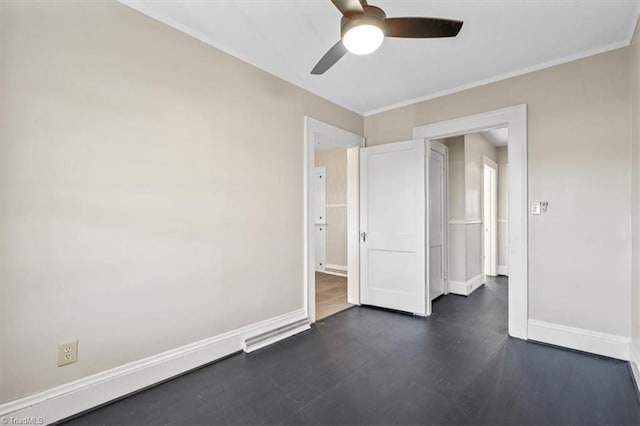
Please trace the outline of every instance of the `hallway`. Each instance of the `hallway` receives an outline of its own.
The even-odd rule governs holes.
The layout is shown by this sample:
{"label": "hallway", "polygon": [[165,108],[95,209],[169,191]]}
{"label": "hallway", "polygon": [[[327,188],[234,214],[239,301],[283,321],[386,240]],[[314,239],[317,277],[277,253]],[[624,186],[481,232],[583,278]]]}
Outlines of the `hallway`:
{"label": "hallway", "polygon": [[316,271],[315,275],[316,279],[316,319],[320,320],[353,306],[347,302],[347,278],[328,274]]}
{"label": "hallway", "polygon": [[72,425],[172,424],[309,424],[313,425],[364,424],[392,425],[397,424],[528,424],[533,425],[640,424],[640,405],[636,397],[627,363],[620,361],[509,338],[506,332],[507,308],[507,279],[500,277],[490,281],[468,297],[449,295],[434,301],[434,314],[427,319],[363,307],[350,309],[319,322],[309,331],[253,353],[236,355],[87,414],[68,423]]}

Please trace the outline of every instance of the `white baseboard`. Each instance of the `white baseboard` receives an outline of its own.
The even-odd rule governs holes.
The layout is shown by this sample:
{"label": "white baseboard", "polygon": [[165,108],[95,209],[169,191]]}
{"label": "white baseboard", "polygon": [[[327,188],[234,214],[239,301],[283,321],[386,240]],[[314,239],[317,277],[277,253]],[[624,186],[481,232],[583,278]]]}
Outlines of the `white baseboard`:
{"label": "white baseboard", "polygon": [[465,282],[453,281],[449,281],[448,285],[448,289],[449,293],[466,296],[470,295],[472,293],[485,283],[486,279],[484,275],[481,274]]}
{"label": "white baseboard", "polygon": [[640,398],[640,341],[635,339],[630,342],[629,348],[630,362],[635,384]]}
{"label": "white baseboard", "polygon": [[328,269],[321,272],[328,275],[329,275],[341,277],[346,278],[348,277],[348,275],[344,273],[340,272],[335,272]]}
{"label": "white baseboard", "polygon": [[[196,342],[70,382],[24,398],[0,404],[0,424],[13,424],[23,418],[42,418],[44,424],[52,423],[142,389],[242,350],[247,339],[298,322],[307,318],[305,311],[301,309]],[[266,344],[270,344],[296,333],[309,329],[308,321],[306,327],[302,326],[270,338]]]}
{"label": "white baseboard", "polygon": [[320,272],[331,275],[343,277],[347,277],[347,266],[341,265],[327,264],[325,269]]}
{"label": "white baseboard", "polygon": [[466,284],[465,282],[453,281],[449,281],[448,284],[448,292],[454,294],[461,295],[465,295],[466,297]]}
{"label": "white baseboard", "polygon": [[528,320],[528,339],[601,355],[628,361],[630,357],[630,338],[621,336],[561,325],[532,319]]}
{"label": "white baseboard", "polygon": [[346,273],[347,271],[348,270],[346,265],[328,264],[326,265],[326,269],[330,269]]}
{"label": "white baseboard", "polygon": [[500,275],[508,276],[508,267],[505,265],[497,265],[497,274]]}

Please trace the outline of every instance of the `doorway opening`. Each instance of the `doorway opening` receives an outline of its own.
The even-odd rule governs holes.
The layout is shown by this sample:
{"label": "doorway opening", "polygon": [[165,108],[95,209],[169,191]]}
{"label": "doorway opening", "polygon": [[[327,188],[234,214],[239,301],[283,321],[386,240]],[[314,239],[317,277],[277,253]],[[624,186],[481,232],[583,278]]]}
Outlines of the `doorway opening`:
{"label": "doorway opening", "polygon": [[304,152],[305,244],[304,293],[307,315],[311,323],[350,307],[359,303],[359,189],[358,168],[359,148],[364,146],[364,137],[305,116],[305,148]]}
{"label": "doorway opening", "polygon": [[347,198],[347,147],[326,146],[320,143],[315,145],[314,192],[315,205],[314,220],[315,254],[315,297],[316,319],[321,319],[353,306],[347,300],[348,261],[347,256],[347,217],[348,213]]}
{"label": "doorway opening", "polygon": [[[485,283],[493,285],[507,284],[506,278],[499,275],[508,275],[508,294],[505,286],[504,297],[507,301],[508,331],[511,336],[526,339],[528,334],[527,220],[527,155],[526,105],[517,106],[414,128],[413,137],[427,139],[427,209],[428,230],[427,235],[427,312],[431,312],[431,300],[441,294],[455,293],[468,296]],[[442,146],[446,147],[446,165],[440,168],[433,160]],[[439,238],[450,246],[440,252],[448,255],[448,261],[437,255]],[[444,181],[446,189],[438,196],[438,188]]]}
{"label": "doorway opening", "polygon": [[[497,312],[485,312],[484,317],[499,320],[500,315],[507,315],[507,273],[508,239],[506,222],[508,174],[507,170],[508,148],[508,127],[500,127],[468,133],[430,142],[429,183],[430,253],[430,293],[434,312],[443,312],[449,309],[461,309],[460,302],[445,301],[442,297],[471,296],[475,291],[485,292],[484,286],[489,287],[492,294],[478,294],[463,303],[476,312],[479,308],[469,303],[485,304]],[[436,249],[438,245],[447,247],[448,261]],[[441,242],[445,234],[445,244]]]}
{"label": "doorway opening", "polygon": [[507,188],[508,128],[502,127],[459,135],[431,142],[431,159],[439,155],[444,157],[444,166],[439,166],[430,159],[429,186],[431,247],[440,239],[439,234],[448,235],[448,262],[442,260],[444,273],[433,267],[430,276],[430,283],[443,281],[444,285],[437,286],[431,293],[431,300],[449,292],[457,295],[468,296],[486,283],[488,277],[507,274],[508,241],[506,212],[507,208]]}

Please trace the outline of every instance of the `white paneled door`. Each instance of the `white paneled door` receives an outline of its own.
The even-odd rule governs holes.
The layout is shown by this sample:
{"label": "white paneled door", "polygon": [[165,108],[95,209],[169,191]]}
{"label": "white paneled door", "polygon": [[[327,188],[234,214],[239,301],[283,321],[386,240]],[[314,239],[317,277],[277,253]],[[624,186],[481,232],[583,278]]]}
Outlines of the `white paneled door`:
{"label": "white paneled door", "polygon": [[436,141],[429,141],[427,154],[428,160],[428,206],[429,218],[428,239],[429,277],[430,301],[446,293],[447,249],[447,229],[448,225],[447,210],[447,173],[448,151],[446,146]]}
{"label": "white paneled door", "polygon": [[488,164],[489,160],[485,158],[484,171],[483,198],[483,263],[483,274],[490,276],[497,276],[497,258],[498,254],[497,247],[497,167],[496,163]]}
{"label": "white paneled door", "polygon": [[360,166],[361,296],[361,303],[423,315],[427,314],[428,289],[426,285],[425,244],[425,147],[423,139],[364,148],[360,152]]}

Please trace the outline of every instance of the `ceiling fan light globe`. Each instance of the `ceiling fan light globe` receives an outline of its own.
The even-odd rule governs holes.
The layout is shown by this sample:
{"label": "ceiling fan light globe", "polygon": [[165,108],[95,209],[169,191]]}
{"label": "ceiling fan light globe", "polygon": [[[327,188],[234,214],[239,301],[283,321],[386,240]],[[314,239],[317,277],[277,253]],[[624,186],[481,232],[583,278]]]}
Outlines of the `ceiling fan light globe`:
{"label": "ceiling fan light globe", "polygon": [[384,34],[381,28],[375,25],[367,24],[363,24],[352,27],[344,33],[342,40],[348,51],[357,55],[364,55],[372,53],[380,47],[384,39]]}

